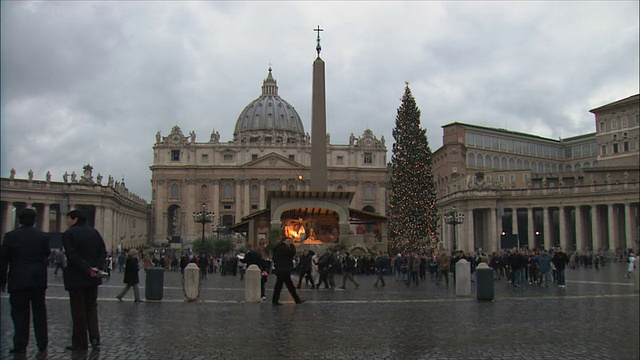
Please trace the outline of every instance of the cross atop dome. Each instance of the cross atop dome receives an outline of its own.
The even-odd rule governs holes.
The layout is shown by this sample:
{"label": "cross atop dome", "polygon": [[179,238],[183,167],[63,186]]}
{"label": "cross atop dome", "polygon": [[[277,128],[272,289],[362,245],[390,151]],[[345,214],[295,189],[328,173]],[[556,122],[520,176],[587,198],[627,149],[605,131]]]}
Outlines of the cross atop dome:
{"label": "cross atop dome", "polygon": [[312,31],[316,31],[317,33],[317,42],[316,49],[318,56],[319,58],[320,56],[321,49],[320,40],[320,32],[325,30],[323,29],[321,29],[318,24],[318,27]]}

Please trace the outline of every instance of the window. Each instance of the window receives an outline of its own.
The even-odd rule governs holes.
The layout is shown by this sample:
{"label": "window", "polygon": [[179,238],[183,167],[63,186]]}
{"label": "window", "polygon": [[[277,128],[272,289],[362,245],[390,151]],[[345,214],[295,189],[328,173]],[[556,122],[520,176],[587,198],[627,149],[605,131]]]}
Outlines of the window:
{"label": "window", "polygon": [[250,195],[251,199],[254,200],[258,199],[258,187],[257,185],[253,185],[251,186]]}
{"label": "window", "polygon": [[627,141],[626,140],[623,144],[623,151],[627,152],[630,151],[629,142]]}
{"label": "window", "polygon": [[492,163],[491,158],[491,156],[490,155],[486,155],[485,160],[485,167],[490,168],[491,168]]}
{"label": "window", "polygon": [[501,138],[499,138],[499,147],[501,151],[506,151],[507,147],[507,139]]}
{"label": "window", "polygon": [[180,150],[171,150],[171,161],[180,161]]}
{"label": "window", "polygon": [[604,146],[601,146],[601,155],[606,155],[607,153],[606,149],[607,151],[607,149],[606,145],[602,145]]}
{"label": "window", "polygon": [[295,161],[295,155],[289,155],[289,160],[294,161]]}
{"label": "window", "polygon": [[177,184],[172,184],[171,186],[170,197],[173,199],[178,199],[180,198],[179,187]]}
{"label": "window", "polygon": [[521,153],[521,142],[519,141],[515,141],[514,144],[515,152],[517,153]]}
{"label": "window", "polygon": [[[475,159],[475,155],[473,153],[469,153],[468,156],[468,165],[471,166],[475,166],[476,162]],[[480,157],[481,157],[481,155],[477,155]]]}
{"label": "window", "polygon": [[364,154],[364,163],[367,164],[372,164],[372,153],[367,153],[369,152],[365,153]]}
{"label": "window", "polygon": [[612,119],[611,122],[611,130],[617,130],[617,127],[618,123],[617,119]]}
{"label": "window", "polygon": [[543,146],[541,144],[537,144],[536,146],[537,154],[538,156],[542,156],[544,155],[543,152]]}
{"label": "window", "polygon": [[628,126],[628,117],[626,116],[622,118],[621,123],[621,128],[627,128]]}
{"label": "window", "polygon": [[537,163],[534,161],[532,161],[531,164],[531,168],[532,172],[536,172],[537,170]]}
{"label": "window", "polygon": [[231,184],[228,184],[228,183],[224,185],[223,190],[223,198],[228,199],[232,198],[233,194],[232,192],[232,188]]}
{"label": "window", "polygon": [[507,160],[504,156],[502,159],[501,165],[501,169],[506,170],[508,167]]}
{"label": "window", "polygon": [[615,154],[619,152],[619,148],[617,143],[614,143],[613,146],[613,153]]}
{"label": "window", "polygon": [[612,134],[612,140],[617,140],[618,139],[618,135],[616,134]]}
{"label": "window", "polygon": [[526,183],[530,182],[529,181],[529,174],[523,174],[523,181]]}
{"label": "window", "polygon": [[600,132],[604,132],[605,130],[605,123],[606,122],[602,121],[601,120],[599,130]]}
{"label": "window", "polygon": [[623,138],[628,138],[628,132],[623,132]]}
{"label": "window", "polygon": [[566,147],[565,150],[565,159],[571,159],[572,157],[572,148],[570,147]]}
{"label": "window", "polygon": [[478,154],[477,157],[477,166],[482,167],[484,166],[483,156],[480,154]]}
{"label": "window", "polygon": [[493,168],[499,169],[500,167],[500,161],[498,157],[496,156],[494,156],[493,161]]}
{"label": "window", "polygon": [[483,138],[483,144],[484,148],[490,149],[491,147],[491,137],[487,135],[484,135]]}
{"label": "window", "polygon": [[516,181],[516,176],[515,174],[511,174],[509,175],[510,183],[515,183]]}
{"label": "window", "polygon": [[521,159],[517,159],[516,164],[516,169],[518,170],[522,170],[523,168],[523,163]]}
{"label": "window", "polygon": [[504,175],[499,175],[499,181],[500,183],[504,183],[505,182],[505,178]]}
{"label": "window", "polygon": [[223,209],[226,210],[231,210],[232,208],[232,206],[227,204],[225,204],[224,206],[223,204]]}
{"label": "window", "polygon": [[208,162],[208,154],[202,154],[201,157],[201,162],[205,163]]}
{"label": "window", "polygon": [[544,171],[544,166],[542,162],[539,162],[538,165],[538,173],[543,173]]}
{"label": "window", "polygon": [[475,145],[474,142],[474,134],[472,133],[467,133],[466,136],[467,146],[471,146]]}
{"label": "window", "polygon": [[254,161],[258,159],[258,155],[256,154],[252,154],[251,157],[252,161]]}
{"label": "window", "polygon": [[529,153],[530,155],[534,155],[536,154],[535,149],[535,144],[531,143],[529,143]]}
{"label": "window", "polygon": [[341,156],[337,156],[337,164],[344,164],[344,156],[340,155]]}
{"label": "window", "polygon": [[223,157],[223,161],[230,162],[228,161],[233,161],[233,154],[224,154]]}
{"label": "window", "polygon": [[258,205],[254,204],[252,205],[251,206],[252,211],[253,210],[257,210],[258,209]]}
{"label": "window", "polygon": [[509,161],[509,168],[510,170],[514,170],[516,168],[515,164],[515,160],[512,158],[510,158]]}
{"label": "window", "polygon": [[365,186],[364,197],[365,200],[373,200],[374,198],[373,194],[373,190],[372,186],[368,184],[368,185]]}
{"label": "window", "polygon": [[289,185],[288,187],[288,191],[295,191],[295,186],[293,185]]}
{"label": "window", "polygon": [[530,165],[529,166],[529,161],[527,160],[525,160],[523,166],[524,169],[529,169]]}
{"label": "window", "polygon": [[495,150],[499,150],[498,143],[498,138],[496,137],[491,137],[491,149]]}
{"label": "window", "polygon": [[508,151],[513,152],[514,150],[514,141],[510,139],[507,139],[507,149]]}

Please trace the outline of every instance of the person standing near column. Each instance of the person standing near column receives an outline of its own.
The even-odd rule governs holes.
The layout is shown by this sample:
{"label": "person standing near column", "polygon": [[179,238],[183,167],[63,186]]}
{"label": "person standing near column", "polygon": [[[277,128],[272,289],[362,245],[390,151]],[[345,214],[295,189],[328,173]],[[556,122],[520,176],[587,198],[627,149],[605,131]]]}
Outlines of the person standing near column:
{"label": "person standing near column", "polygon": [[561,247],[557,247],[554,254],[552,258],[552,262],[556,268],[557,280],[559,287],[564,288],[565,286],[565,270],[566,266],[569,262],[568,256],[563,252]]}
{"label": "person standing near column", "polygon": [[33,325],[38,349],[40,353],[46,352],[48,344],[47,315],[45,301],[45,294],[47,287],[47,266],[50,253],[49,236],[45,233],[34,228],[36,212],[33,208],[22,209],[18,214],[18,219],[21,226],[15,230],[6,233],[0,251],[0,292],[4,292],[7,285],[10,296],[11,315],[14,326],[13,348],[9,352],[13,354],[25,354],[29,338],[30,306],[33,313]]}
{"label": "person standing near column", "polygon": [[72,323],[72,345],[65,348],[69,350],[87,350],[88,346],[87,333],[90,343],[94,350],[99,350],[100,342],[97,307],[98,286],[102,283],[100,275],[104,267],[107,254],[106,248],[103,238],[97,230],[87,225],[87,215],[81,210],[71,210],[67,215],[67,222],[69,229],[63,233],[62,239],[67,257],[67,265],[63,270],[65,288],[69,293]]}
{"label": "person standing near column", "polygon": [[277,278],[272,299],[272,305],[282,305],[279,301],[280,295],[283,285],[286,285],[297,305],[304,302],[298,295],[291,278],[291,273],[293,270],[293,260],[296,253],[295,247],[292,243],[291,238],[283,238],[279,244],[274,247],[273,252],[274,271]]}

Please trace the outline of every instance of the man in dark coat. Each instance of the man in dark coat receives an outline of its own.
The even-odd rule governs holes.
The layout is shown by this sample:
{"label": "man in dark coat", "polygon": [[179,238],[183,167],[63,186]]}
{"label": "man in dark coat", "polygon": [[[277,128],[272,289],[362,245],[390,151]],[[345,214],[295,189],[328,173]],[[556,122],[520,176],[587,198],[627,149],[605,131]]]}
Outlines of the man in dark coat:
{"label": "man in dark coat", "polygon": [[266,298],[265,293],[265,287],[267,280],[267,276],[268,272],[261,254],[255,251],[251,244],[247,244],[247,251],[244,258],[239,260],[246,264],[247,269],[252,265],[256,265],[260,269],[261,275],[261,298],[263,302]]}
{"label": "man in dark coat", "polygon": [[10,353],[17,354],[26,353],[29,337],[30,306],[33,312],[33,323],[37,346],[40,352],[46,351],[48,345],[47,316],[45,302],[45,294],[47,287],[47,266],[50,253],[49,238],[47,234],[34,228],[36,213],[34,209],[28,208],[21,210],[18,214],[18,219],[21,226],[15,230],[6,233],[0,252],[0,289],[3,293],[7,284],[10,295],[11,314],[14,325],[15,334],[13,340],[14,349],[10,349]]}
{"label": "man in dark coat", "polygon": [[99,232],[86,224],[87,220],[86,214],[81,210],[71,210],[67,215],[67,222],[69,229],[63,233],[62,239],[67,257],[67,265],[63,271],[65,288],[69,293],[72,322],[72,345],[67,347],[68,350],[88,350],[87,332],[93,349],[98,351],[100,342],[97,308],[97,302],[98,286],[102,283],[100,275],[104,267],[105,261],[107,255],[105,243]]}
{"label": "man in dark coat", "polygon": [[138,251],[135,249],[131,249],[128,254],[125,267],[124,273],[124,277],[123,281],[126,285],[125,287],[116,297],[120,302],[124,296],[130,288],[134,288],[134,302],[137,303],[143,302],[140,297],[139,286],[138,288],[139,280],[139,269],[140,269],[138,257]]}
{"label": "man in dark coat", "polygon": [[274,247],[273,252],[274,272],[277,277],[272,300],[272,305],[282,305],[279,301],[281,291],[284,283],[285,284],[297,304],[300,304],[304,302],[298,295],[291,278],[291,273],[294,267],[293,262],[296,252],[295,246],[292,243],[291,238],[283,238],[281,242]]}

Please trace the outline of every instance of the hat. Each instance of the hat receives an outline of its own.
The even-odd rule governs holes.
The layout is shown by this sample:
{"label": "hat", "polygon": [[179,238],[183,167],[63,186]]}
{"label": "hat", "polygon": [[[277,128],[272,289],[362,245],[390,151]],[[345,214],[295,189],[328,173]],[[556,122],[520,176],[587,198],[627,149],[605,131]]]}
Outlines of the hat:
{"label": "hat", "polygon": [[138,253],[139,252],[135,249],[130,249],[129,254],[128,252],[129,256],[136,256]]}

